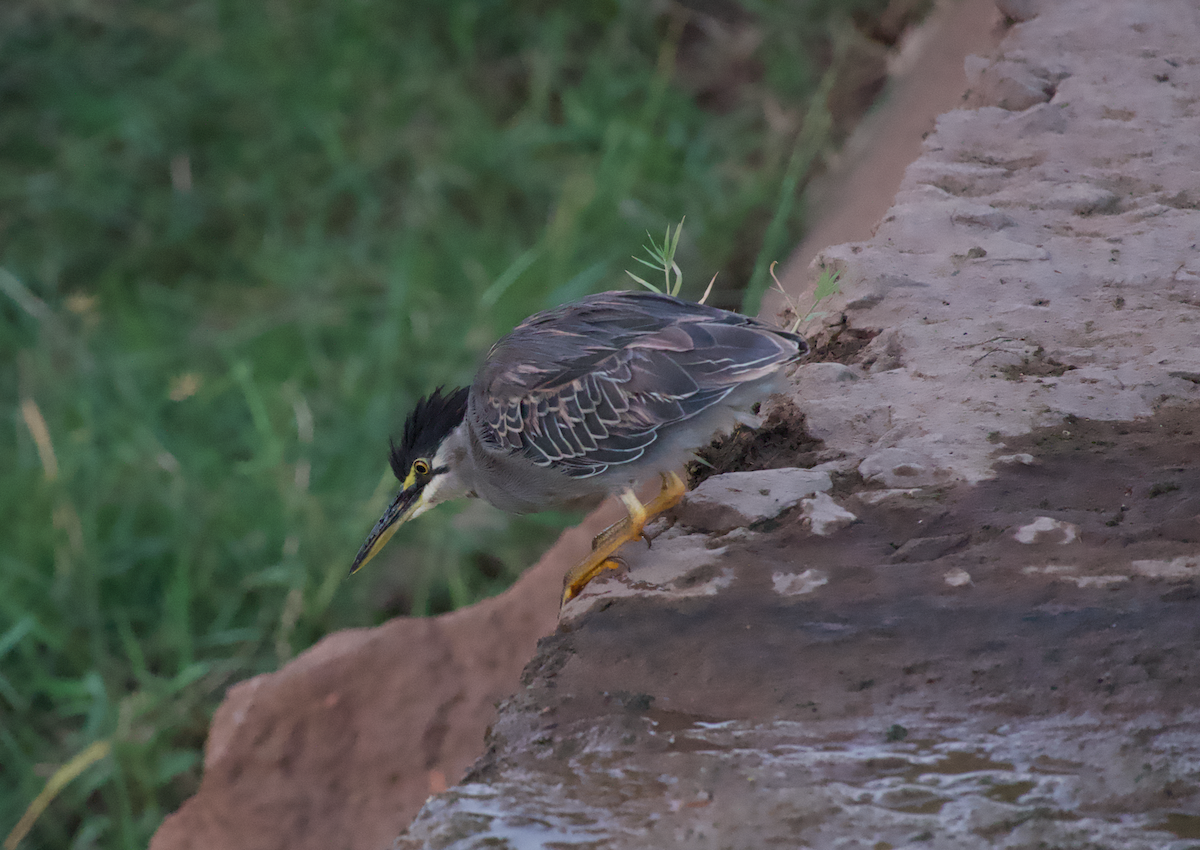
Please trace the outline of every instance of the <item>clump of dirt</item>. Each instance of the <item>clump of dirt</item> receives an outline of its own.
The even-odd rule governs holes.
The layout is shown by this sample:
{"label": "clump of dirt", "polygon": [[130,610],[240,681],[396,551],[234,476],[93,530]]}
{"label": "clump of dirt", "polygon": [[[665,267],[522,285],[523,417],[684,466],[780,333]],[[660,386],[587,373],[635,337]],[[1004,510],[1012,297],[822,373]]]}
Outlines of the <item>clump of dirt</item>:
{"label": "clump of dirt", "polygon": [[730,434],[716,439],[706,448],[696,452],[700,460],[690,462],[687,467],[689,487],[694,487],[707,478],[722,473],[734,471],[750,471],[790,467],[810,467],[818,463],[817,454],[823,447],[823,442],[811,436],[806,429],[804,414],[791,399],[780,398],[770,410],[761,426],[755,429],[740,426]]}
{"label": "clump of dirt", "polygon": [[[876,337],[881,333],[881,329],[851,327],[843,316],[842,322],[830,332],[828,338],[814,348],[806,358],[806,362],[837,362],[845,364],[855,362],[860,352]],[[789,312],[790,308],[783,312]]]}
{"label": "clump of dirt", "polygon": [[1030,357],[1023,357],[1021,364],[1014,364],[1003,367],[1000,371],[1007,380],[1018,381],[1024,376],[1039,377],[1059,377],[1068,371],[1075,370],[1075,366],[1062,363],[1050,357],[1046,357],[1043,347],[1039,346]]}

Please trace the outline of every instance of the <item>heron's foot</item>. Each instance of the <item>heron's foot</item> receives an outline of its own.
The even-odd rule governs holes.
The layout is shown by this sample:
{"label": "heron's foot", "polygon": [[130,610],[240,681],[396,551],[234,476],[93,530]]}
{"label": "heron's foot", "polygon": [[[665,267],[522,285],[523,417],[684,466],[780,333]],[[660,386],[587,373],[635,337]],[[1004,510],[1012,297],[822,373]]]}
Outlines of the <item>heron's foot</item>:
{"label": "heron's foot", "polygon": [[627,516],[606,529],[593,539],[591,553],[569,571],[564,578],[562,605],[576,597],[589,582],[606,569],[615,568],[621,565],[613,555],[621,546],[634,539],[645,538],[643,532],[645,524],[650,518],[675,505],[680,501],[686,489],[684,482],[676,473],[662,473],[662,487],[659,494],[644,506],[632,491],[627,491],[620,496],[627,509]]}
{"label": "heron's foot", "polygon": [[624,560],[614,556],[598,559],[591,557],[585,559],[570,570],[564,578],[564,587],[561,604],[565,604],[576,597],[591,581],[607,569],[618,569],[627,565]]}

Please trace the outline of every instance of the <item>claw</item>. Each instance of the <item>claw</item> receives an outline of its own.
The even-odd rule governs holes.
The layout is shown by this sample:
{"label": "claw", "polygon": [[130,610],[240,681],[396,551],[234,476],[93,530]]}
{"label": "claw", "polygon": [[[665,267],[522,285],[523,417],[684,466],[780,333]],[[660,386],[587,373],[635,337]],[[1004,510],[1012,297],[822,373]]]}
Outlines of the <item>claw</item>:
{"label": "claw", "polygon": [[588,583],[606,569],[614,569],[624,565],[624,561],[615,557],[615,552],[626,543],[637,538],[645,539],[649,548],[651,541],[644,533],[645,524],[650,518],[675,505],[681,500],[686,487],[682,480],[676,473],[663,473],[660,493],[644,506],[630,489],[620,495],[629,515],[603,531],[592,540],[592,552],[569,571],[564,578],[564,587],[561,604],[565,604],[577,596]]}

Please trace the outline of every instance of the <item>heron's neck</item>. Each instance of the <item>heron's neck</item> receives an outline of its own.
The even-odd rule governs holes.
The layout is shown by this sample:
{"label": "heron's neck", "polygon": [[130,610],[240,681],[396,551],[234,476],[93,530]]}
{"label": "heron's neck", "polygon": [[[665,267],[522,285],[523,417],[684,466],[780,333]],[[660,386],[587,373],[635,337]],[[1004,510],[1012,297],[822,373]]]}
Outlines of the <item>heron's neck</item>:
{"label": "heron's neck", "polygon": [[450,471],[435,476],[427,486],[426,500],[430,505],[459,498],[476,495],[472,473],[472,466],[468,448],[466,422],[459,424],[446,438],[439,447],[432,461],[433,469],[448,468]]}

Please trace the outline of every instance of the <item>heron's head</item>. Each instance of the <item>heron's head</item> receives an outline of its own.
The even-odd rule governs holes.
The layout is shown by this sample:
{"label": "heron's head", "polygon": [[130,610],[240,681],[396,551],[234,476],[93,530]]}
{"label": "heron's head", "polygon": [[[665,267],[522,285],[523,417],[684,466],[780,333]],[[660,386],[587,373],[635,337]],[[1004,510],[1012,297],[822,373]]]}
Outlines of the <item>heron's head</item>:
{"label": "heron's head", "polygon": [[460,388],[445,394],[440,387],[429,396],[420,400],[407,418],[400,443],[392,442],[389,457],[391,468],[403,486],[372,530],[357,554],[350,571],[351,575],[374,557],[403,523],[419,515],[436,504],[462,494],[450,482],[455,480],[454,467],[455,461],[445,449],[449,437],[464,420],[467,404],[468,388]]}

